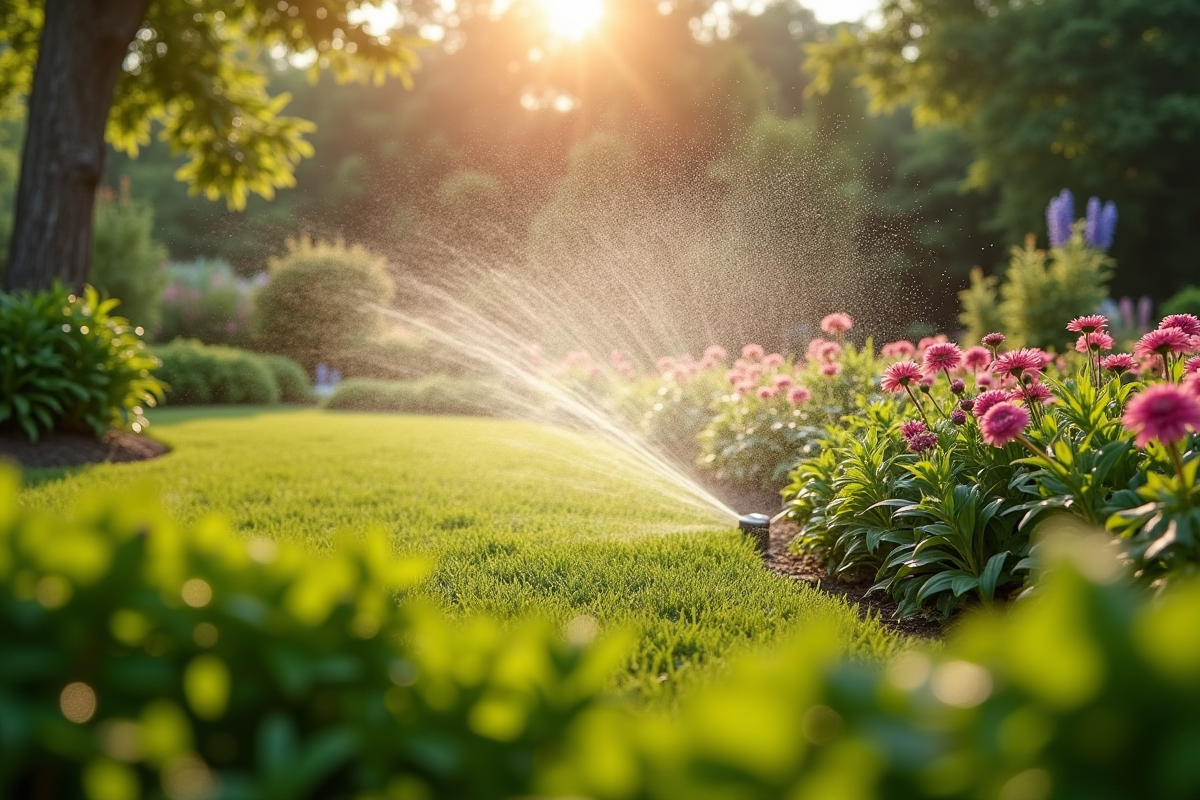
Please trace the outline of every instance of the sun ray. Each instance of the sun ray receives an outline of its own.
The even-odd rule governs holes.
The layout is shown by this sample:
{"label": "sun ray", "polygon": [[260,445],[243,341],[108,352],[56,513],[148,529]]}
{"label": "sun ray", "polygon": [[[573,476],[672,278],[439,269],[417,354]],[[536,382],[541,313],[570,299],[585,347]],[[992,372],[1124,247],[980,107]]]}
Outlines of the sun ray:
{"label": "sun ray", "polygon": [[603,0],[538,0],[552,35],[574,41],[579,41],[598,26],[603,19],[605,10]]}

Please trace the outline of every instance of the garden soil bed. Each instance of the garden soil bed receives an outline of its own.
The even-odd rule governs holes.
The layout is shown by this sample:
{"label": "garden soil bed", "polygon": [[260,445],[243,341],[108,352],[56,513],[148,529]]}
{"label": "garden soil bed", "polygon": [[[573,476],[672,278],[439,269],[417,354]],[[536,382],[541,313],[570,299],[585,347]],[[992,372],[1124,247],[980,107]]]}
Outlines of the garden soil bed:
{"label": "garden soil bed", "polygon": [[10,460],[25,468],[59,468],[109,462],[131,462],[152,459],[168,453],[170,448],[161,442],[149,437],[121,431],[110,431],[99,438],[87,434],[55,433],[45,435],[36,443],[29,442],[22,434],[12,433],[0,434],[0,460]]}
{"label": "garden soil bed", "polygon": [[832,596],[839,597],[856,606],[861,616],[876,615],[887,628],[907,635],[924,638],[941,638],[945,629],[944,623],[938,620],[914,616],[904,619],[896,619],[897,604],[886,593],[867,594],[871,581],[845,581],[830,575],[816,556],[809,554],[795,555],[786,547],[798,531],[796,525],[788,520],[772,524],[769,551],[764,557],[765,566],[772,571],[795,580],[809,584]]}

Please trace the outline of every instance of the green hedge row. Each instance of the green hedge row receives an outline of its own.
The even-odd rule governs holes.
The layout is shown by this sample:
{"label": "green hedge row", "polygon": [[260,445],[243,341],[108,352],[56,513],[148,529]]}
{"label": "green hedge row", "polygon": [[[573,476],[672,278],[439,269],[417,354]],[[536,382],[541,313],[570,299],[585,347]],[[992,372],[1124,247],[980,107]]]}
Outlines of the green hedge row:
{"label": "green hedge row", "polygon": [[154,347],[154,353],[163,364],[154,372],[167,386],[166,397],[168,405],[307,403],[313,400],[312,386],[307,375],[299,364],[283,356],[258,354],[231,347],[203,344],[195,340],[177,340],[168,344]]}
{"label": "green hedge row", "polygon": [[499,400],[499,389],[494,385],[483,381],[437,375],[416,380],[384,380],[365,378],[354,378],[343,381],[327,401],[326,407],[331,410],[444,415],[496,416],[504,412]]}
{"label": "green hedge row", "polygon": [[0,472],[0,796],[137,800],[141,798],[397,798],[589,797],[598,800],[743,800],[775,798],[1167,799],[1200,797],[1200,583],[1179,583],[1152,600],[1121,581],[1110,551],[1075,545],[1047,558],[1053,566],[1036,596],[1017,603],[1010,614],[971,617],[945,647],[908,652],[883,665],[843,661],[833,631],[813,628],[776,653],[744,656],[721,683],[698,688],[669,717],[624,707],[602,689],[626,647],[618,634],[587,645],[577,625],[566,643],[545,626],[445,620],[405,598],[422,579],[422,564],[395,560],[385,534],[346,538],[332,556],[316,557],[263,539],[244,541],[218,521],[181,530],[149,498],[110,497],[89,502],[72,519],[44,516],[19,505],[15,472]]}

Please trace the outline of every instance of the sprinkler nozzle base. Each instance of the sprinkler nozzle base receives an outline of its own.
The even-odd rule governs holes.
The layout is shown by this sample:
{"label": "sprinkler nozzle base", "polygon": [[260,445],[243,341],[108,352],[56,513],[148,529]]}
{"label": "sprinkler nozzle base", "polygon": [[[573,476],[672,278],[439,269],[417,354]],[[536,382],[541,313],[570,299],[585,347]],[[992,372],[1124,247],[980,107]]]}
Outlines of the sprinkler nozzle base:
{"label": "sprinkler nozzle base", "polygon": [[752,539],[757,549],[764,554],[768,551],[770,538],[770,518],[766,515],[758,513],[752,513],[740,517],[738,521],[738,527],[746,537]]}

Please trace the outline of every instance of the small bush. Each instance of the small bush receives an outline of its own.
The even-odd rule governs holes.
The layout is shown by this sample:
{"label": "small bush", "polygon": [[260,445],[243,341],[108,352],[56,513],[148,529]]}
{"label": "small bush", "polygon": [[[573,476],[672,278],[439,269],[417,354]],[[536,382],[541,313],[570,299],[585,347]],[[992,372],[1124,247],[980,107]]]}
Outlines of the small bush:
{"label": "small bush", "polygon": [[376,306],[387,305],[393,297],[394,285],[383,260],[362,248],[303,240],[292,244],[289,254],[270,263],[269,283],[257,295],[254,313],[255,340],[259,349],[288,356],[298,362],[311,374],[319,363],[334,364],[337,356],[361,346],[375,338],[384,326]]}
{"label": "small bush", "polygon": [[1164,302],[1161,308],[1161,314],[1168,315],[1189,314],[1200,316],[1200,286],[1188,286],[1181,290]]}
{"label": "small bush", "polygon": [[452,378],[445,376],[432,376],[414,381],[394,381],[360,378],[343,381],[327,402],[326,407],[332,410],[419,414],[435,414],[477,416],[497,416],[502,410],[497,403],[497,388],[493,385],[478,381]]}
{"label": "small bush", "polygon": [[169,281],[162,293],[161,321],[154,331],[158,341],[171,341],[177,338],[191,338],[210,344],[243,345],[249,342],[251,333],[251,316],[256,294],[267,278],[265,273],[252,280],[240,278],[224,261],[200,259],[194,262],[167,265]]}
{"label": "small bush", "polygon": [[150,207],[131,198],[126,184],[118,194],[103,190],[97,198],[93,239],[93,251],[89,279],[102,293],[121,300],[121,312],[134,324],[152,331],[159,322],[162,293],[169,277],[163,268],[167,258],[167,248],[153,239],[154,215]]}
{"label": "small bush", "polygon": [[193,340],[178,340],[166,345],[156,346],[154,351],[162,363],[156,374],[166,385],[167,402],[172,405],[246,404],[275,404],[280,402],[281,393],[271,367],[258,355],[236,348],[206,345]]}
{"label": "small bush", "polygon": [[19,427],[32,441],[50,430],[90,430],[99,436],[112,427],[141,431],[147,424],[142,410],[162,399],[162,384],[149,373],[158,363],[146,350],[138,330],[131,328],[127,320],[111,313],[119,302],[113,299],[101,301],[97,291],[88,286],[79,297],[61,288],[35,293],[0,293],[0,428]]}
{"label": "small bush", "polygon": [[308,376],[300,365],[286,357],[274,355],[258,356],[271,373],[278,390],[280,402],[287,403],[308,403],[313,401],[313,388]]}

